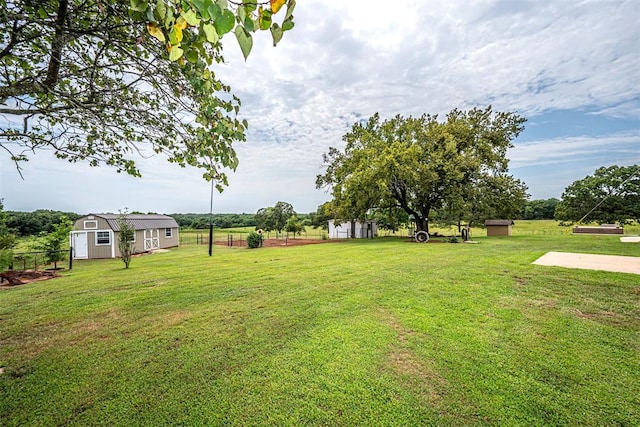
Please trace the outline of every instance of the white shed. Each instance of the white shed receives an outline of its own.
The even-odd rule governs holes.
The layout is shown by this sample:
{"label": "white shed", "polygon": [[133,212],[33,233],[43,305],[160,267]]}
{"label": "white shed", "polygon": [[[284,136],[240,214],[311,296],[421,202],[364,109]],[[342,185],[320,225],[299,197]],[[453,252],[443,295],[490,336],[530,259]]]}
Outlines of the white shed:
{"label": "white shed", "polygon": [[340,223],[333,220],[328,220],[328,237],[332,239],[345,238],[372,238],[377,235],[377,223],[373,220],[367,220],[363,221],[357,220],[353,220]]}

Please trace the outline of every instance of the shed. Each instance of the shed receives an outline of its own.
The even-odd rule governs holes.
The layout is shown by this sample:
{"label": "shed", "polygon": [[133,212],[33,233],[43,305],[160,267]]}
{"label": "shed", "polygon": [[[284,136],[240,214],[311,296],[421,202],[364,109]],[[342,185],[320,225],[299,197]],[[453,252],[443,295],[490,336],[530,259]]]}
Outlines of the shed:
{"label": "shed", "polygon": [[328,236],[333,239],[342,238],[373,238],[377,233],[377,222],[373,220],[367,220],[363,221],[357,220],[351,220],[343,222],[339,222],[332,220],[328,220]]}
{"label": "shed", "polygon": [[[73,250],[74,259],[84,259],[115,258],[120,256],[118,245],[118,237],[120,229],[117,220],[118,214],[90,214],[77,219],[70,236],[70,243]],[[164,215],[151,214],[147,215],[139,214],[128,214],[127,219],[135,230],[134,237],[134,253],[141,253],[164,248],[177,247],[179,243],[179,227],[174,218]]]}
{"label": "shed", "polygon": [[512,232],[512,226],[515,223],[511,220],[486,220],[484,224],[487,230],[487,236],[511,236]]}

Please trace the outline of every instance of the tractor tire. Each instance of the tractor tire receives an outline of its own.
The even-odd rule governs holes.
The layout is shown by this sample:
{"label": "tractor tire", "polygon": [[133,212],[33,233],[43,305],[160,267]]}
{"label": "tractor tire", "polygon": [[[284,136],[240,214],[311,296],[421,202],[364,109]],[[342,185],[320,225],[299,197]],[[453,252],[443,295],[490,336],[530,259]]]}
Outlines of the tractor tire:
{"label": "tractor tire", "polygon": [[415,241],[419,243],[427,243],[429,240],[429,234],[425,231],[417,231],[415,235]]}

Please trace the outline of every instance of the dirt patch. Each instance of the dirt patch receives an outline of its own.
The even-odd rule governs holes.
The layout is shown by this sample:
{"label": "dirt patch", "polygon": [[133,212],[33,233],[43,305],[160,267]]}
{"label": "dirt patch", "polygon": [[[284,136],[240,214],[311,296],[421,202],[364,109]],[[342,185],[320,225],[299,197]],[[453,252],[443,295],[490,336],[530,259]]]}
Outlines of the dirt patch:
{"label": "dirt patch", "polygon": [[432,404],[437,402],[441,399],[445,382],[444,378],[439,373],[433,361],[422,359],[417,355],[408,347],[410,339],[416,335],[416,332],[405,327],[390,313],[384,310],[380,310],[378,314],[382,323],[389,327],[397,333],[397,341],[392,344],[387,355],[386,366],[391,368],[395,375],[401,378],[405,383],[415,389],[422,399]]}
{"label": "dirt patch", "polygon": [[60,276],[56,271],[50,270],[27,270],[21,271],[11,270],[0,273],[0,288],[6,288],[30,283],[34,282],[52,279]]}

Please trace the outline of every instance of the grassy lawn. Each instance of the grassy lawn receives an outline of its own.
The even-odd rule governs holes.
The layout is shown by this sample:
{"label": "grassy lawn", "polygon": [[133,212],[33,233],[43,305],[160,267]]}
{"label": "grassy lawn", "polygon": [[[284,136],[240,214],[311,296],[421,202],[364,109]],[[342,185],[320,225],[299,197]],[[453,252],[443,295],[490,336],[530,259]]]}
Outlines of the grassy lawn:
{"label": "grassy lawn", "polygon": [[530,263],[549,250],[640,256],[639,244],[619,243],[619,237],[524,233],[510,238],[488,238],[472,234],[478,244],[415,244],[392,238],[293,247],[250,250],[215,247],[213,257],[206,256],[206,246],[190,245],[165,253],[135,257],[128,271],[120,260],[78,261],[63,278],[0,290],[0,424],[8,426],[43,425],[484,425],[638,425],[640,414],[640,276],[539,266]]}

